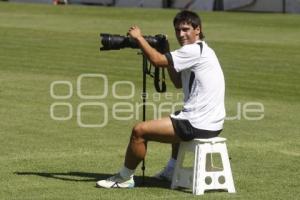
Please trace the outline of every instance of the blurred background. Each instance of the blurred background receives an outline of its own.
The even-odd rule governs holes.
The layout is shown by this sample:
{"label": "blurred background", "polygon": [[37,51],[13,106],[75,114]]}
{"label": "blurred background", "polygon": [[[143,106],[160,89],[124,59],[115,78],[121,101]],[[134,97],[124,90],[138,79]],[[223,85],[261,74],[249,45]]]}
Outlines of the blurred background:
{"label": "blurred background", "polygon": [[33,3],[46,3],[58,5],[63,4],[80,4],[93,5],[106,6],[129,7],[136,7],[159,8],[166,8],[189,9],[197,10],[214,11],[236,11],[259,12],[271,12],[294,13],[300,13],[300,0],[1,0],[4,1],[16,2]]}

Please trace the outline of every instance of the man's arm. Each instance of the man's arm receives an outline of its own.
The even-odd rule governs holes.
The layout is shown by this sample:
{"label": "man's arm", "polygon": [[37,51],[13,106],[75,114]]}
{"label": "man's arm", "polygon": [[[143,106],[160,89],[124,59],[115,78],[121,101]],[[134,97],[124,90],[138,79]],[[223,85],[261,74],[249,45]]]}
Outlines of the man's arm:
{"label": "man's arm", "polygon": [[151,47],[147,41],[144,38],[141,33],[140,29],[136,26],[132,26],[128,31],[128,35],[129,35],[136,40],[141,49],[145,55],[149,60],[155,67],[166,67],[168,70],[169,75],[172,81],[176,88],[180,88],[182,87],[181,82],[181,74],[175,71],[174,67],[169,62],[166,56],[157,51],[155,48]]}
{"label": "man's arm", "polygon": [[136,40],[141,49],[145,55],[149,60],[155,67],[168,67],[169,65],[167,58],[162,54],[152,47],[150,45],[144,38],[139,27],[135,26],[130,27],[128,34],[129,35]]}
{"label": "man's arm", "polygon": [[176,88],[182,88],[181,75],[181,73],[180,72],[176,72],[176,69],[175,71],[174,67],[171,66],[167,68],[168,72],[169,75],[171,80]]}

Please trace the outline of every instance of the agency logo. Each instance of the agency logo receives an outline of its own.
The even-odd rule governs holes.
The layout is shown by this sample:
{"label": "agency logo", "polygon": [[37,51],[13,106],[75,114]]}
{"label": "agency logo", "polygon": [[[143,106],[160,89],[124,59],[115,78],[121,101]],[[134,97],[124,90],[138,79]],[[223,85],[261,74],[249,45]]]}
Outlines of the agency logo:
{"label": "agency logo", "polygon": [[[159,93],[155,92],[151,93],[140,94],[140,101],[134,101],[136,94],[136,88],[133,82],[129,81],[121,81],[109,82],[108,77],[103,74],[82,74],[77,77],[76,83],[74,85],[70,82],[72,81],[60,80],[53,81],[50,85],[50,95],[53,100],[55,100],[50,106],[50,118],[57,121],[66,121],[76,117],[76,121],[79,127],[90,128],[100,128],[104,127],[109,123],[109,119],[116,121],[138,120],[141,121],[141,115],[144,104],[142,102],[142,97],[146,98],[147,111],[150,111],[149,117],[152,119],[159,119],[183,108],[183,93],[169,93],[171,92]],[[247,120],[251,121],[263,119],[265,110],[263,104],[259,102],[246,102],[244,103],[238,102],[234,108],[229,114],[228,112],[225,120],[229,121],[236,120]],[[87,82],[97,80],[97,83],[89,86],[98,92],[90,92],[86,85]],[[88,121],[88,111],[91,111],[98,114],[91,117],[98,121],[94,122]],[[75,105],[71,103],[71,98],[75,96],[80,99],[80,103]],[[63,94],[57,91],[63,87]],[[126,93],[127,94],[122,90],[126,89]]]}
{"label": "agency logo", "polygon": [[[87,101],[79,104],[76,109],[77,122],[80,127],[97,128],[106,126],[108,122],[108,108],[106,104],[99,101],[106,98],[108,94],[108,80],[106,75],[100,74],[83,74],[78,76],[76,84],[76,95],[82,100],[87,100]],[[73,86],[71,82],[63,80],[62,81],[53,81],[50,86],[50,96],[57,102],[52,103],[50,107],[50,115],[51,119],[59,121],[63,121],[70,120],[74,116],[73,113],[74,108],[72,104],[66,100],[73,98]],[[101,111],[102,116],[102,120],[98,123],[85,123],[82,119],[82,110],[88,107],[94,107],[92,108],[98,107]],[[82,82],[87,79],[98,79],[103,84],[98,84],[100,92],[96,95],[92,94],[87,94],[83,91]],[[65,87],[68,94],[61,95],[55,94],[55,88],[59,87]],[[56,110],[57,111],[63,107],[64,108],[66,115],[62,116],[57,114]]]}

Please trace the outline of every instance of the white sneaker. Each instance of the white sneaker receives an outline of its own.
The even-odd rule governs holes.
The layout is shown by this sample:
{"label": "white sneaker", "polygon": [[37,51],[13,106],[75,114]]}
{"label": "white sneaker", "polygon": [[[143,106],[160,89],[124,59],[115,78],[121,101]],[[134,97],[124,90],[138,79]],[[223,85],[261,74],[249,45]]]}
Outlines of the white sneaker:
{"label": "white sneaker", "polygon": [[165,168],[155,175],[154,178],[161,180],[170,181],[171,183],[173,175],[174,171],[174,168],[170,168],[169,166],[169,168],[165,167]]}
{"label": "white sneaker", "polygon": [[128,179],[123,179],[125,178],[121,177],[119,173],[105,180],[103,180],[97,181],[96,185],[97,187],[110,188],[133,188],[135,184],[133,177],[132,177]]}

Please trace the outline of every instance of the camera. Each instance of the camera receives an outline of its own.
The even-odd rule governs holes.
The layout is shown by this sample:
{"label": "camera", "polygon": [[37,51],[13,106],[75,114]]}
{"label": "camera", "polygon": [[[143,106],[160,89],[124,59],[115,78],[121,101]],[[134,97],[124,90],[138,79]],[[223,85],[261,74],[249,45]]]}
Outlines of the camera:
{"label": "camera", "polygon": [[[135,39],[131,37],[127,36],[118,35],[116,34],[100,33],[100,38],[102,46],[100,49],[101,51],[114,50],[119,50],[125,48],[132,48],[136,49],[140,47],[139,46]],[[147,57],[143,54],[143,79],[144,89],[146,83],[145,79],[146,75],[147,75],[151,76],[154,80],[154,85],[157,92],[165,92],[166,90],[165,77],[165,73],[163,68],[161,69],[155,66],[154,73],[152,73],[151,68],[151,63],[148,67]],[[159,35],[151,36],[143,36],[145,39],[149,44],[151,46],[161,53],[163,54],[169,51],[169,44],[166,36],[161,34],[157,34]]]}
{"label": "camera", "polygon": [[[126,36],[119,35],[115,34],[101,33],[100,36],[103,47],[100,48],[100,50],[119,50],[123,48],[139,48],[138,44],[137,43],[133,38]],[[159,35],[151,36],[143,36],[148,43],[154,48],[163,53],[167,50],[168,50],[168,41],[166,36],[161,34],[157,34]]]}

